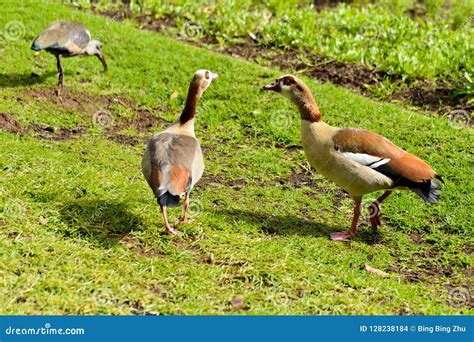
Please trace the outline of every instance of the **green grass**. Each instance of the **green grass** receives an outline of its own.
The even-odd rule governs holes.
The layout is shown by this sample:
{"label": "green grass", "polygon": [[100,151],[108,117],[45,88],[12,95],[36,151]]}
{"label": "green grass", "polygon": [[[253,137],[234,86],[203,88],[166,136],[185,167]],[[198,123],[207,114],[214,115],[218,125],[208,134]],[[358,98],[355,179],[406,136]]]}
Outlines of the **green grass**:
{"label": "green grass", "polygon": [[[431,0],[423,4],[409,0],[388,0],[380,2],[356,1],[351,5],[340,3],[336,9],[328,9],[318,12],[314,9],[312,0],[279,1],[275,0],[258,1],[252,0],[239,1],[227,0],[220,1],[210,0],[191,1],[183,0],[146,0],[138,2],[132,1],[129,8],[136,13],[146,13],[158,18],[169,16],[175,19],[177,27],[167,29],[172,36],[181,36],[198,40],[205,35],[213,37],[222,45],[239,43],[248,40],[248,34],[252,33],[258,38],[258,45],[316,53],[338,61],[356,62],[384,71],[401,79],[415,79],[450,82],[457,95],[473,95],[474,63],[474,47],[472,19],[474,0],[453,1]],[[106,0],[94,5],[102,9],[117,8],[120,4]],[[408,10],[424,15],[413,18],[408,15]],[[86,7],[90,6],[89,0],[75,2]]]}
{"label": "green grass", "polygon": [[[374,314],[473,314],[469,305],[449,305],[449,290],[469,287],[473,236],[472,130],[460,128],[436,116],[429,117],[404,110],[399,106],[374,102],[343,89],[307,80],[328,123],[340,126],[358,126],[378,132],[430,163],[447,181],[439,205],[427,206],[411,193],[396,193],[383,204],[383,226],[377,238],[370,235],[366,215],[359,237],[348,243],[333,243],[328,238],[328,232],[348,228],[353,202],[333,184],[309,169],[300,147],[298,114],[283,98],[261,93],[258,89],[281,73],[187,45],[162,36],[48,2],[39,7],[34,1],[23,1],[21,8],[14,1],[2,1],[1,29],[14,20],[26,27],[19,40],[3,41],[0,63],[0,108],[26,125],[33,123],[68,128],[87,127],[86,134],[66,141],[44,140],[32,133],[22,136],[0,131],[0,301],[0,313],[5,314]],[[140,173],[140,162],[144,144],[124,145],[107,138],[107,131],[93,125],[92,114],[103,108],[113,113],[116,125],[136,117],[138,108],[149,109],[164,123],[143,134],[130,127],[121,131],[141,140],[162,129],[177,116],[184,103],[187,87],[194,71],[204,67],[221,75],[203,96],[195,129],[205,152],[206,174],[191,196],[194,223],[177,227],[183,233],[173,238],[165,234],[158,206]],[[46,53],[36,58],[29,47],[37,32],[58,18],[82,21],[103,44],[111,70],[104,75],[96,58],[76,58],[64,60],[66,91],[74,98],[91,97],[77,108],[32,96],[40,92],[53,93],[56,82],[54,58]],[[229,311],[231,298],[242,294],[248,310]],[[390,273],[386,278],[365,271],[366,264]],[[304,176],[308,184],[293,181],[298,174]],[[181,210],[169,210],[173,223]],[[41,77],[30,78],[33,71]]]}

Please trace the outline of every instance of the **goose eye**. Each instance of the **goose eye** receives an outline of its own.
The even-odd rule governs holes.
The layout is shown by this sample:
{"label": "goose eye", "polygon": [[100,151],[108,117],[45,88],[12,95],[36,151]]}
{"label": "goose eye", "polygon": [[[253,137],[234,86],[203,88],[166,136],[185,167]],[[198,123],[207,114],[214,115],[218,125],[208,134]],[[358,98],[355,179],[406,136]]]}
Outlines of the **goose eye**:
{"label": "goose eye", "polygon": [[205,78],[208,79],[209,79],[210,75],[209,76],[209,71],[206,71],[205,74]]}

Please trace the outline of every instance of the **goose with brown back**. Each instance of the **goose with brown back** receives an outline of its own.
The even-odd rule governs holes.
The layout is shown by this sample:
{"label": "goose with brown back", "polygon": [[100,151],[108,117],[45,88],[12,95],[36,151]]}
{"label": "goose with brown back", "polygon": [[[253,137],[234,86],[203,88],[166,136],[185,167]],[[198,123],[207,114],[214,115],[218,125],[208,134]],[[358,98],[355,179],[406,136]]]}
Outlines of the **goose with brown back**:
{"label": "goose with brown back", "polygon": [[304,82],[292,75],[287,75],[277,79],[274,83],[264,86],[262,90],[273,91],[279,93],[290,99],[297,107],[300,113],[301,121],[301,135],[303,148],[308,161],[315,170],[336,183],[352,196],[355,202],[354,212],[351,227],[347,232],[335,232],[330,235],[332,240],[345,240],[357,234],[357,225],[361,210],[362,197],[366,194],[381,190],[386,191],[370,205],[370,221],[373,232],[381,225],[380,212],[380,204],[396,189],[408,189],[414,192],[425,201],[430,204],[435,204],[440,194],[441,185],[435,179],[442,180],[427,163],[410,153],[400,148],[384,137],[372,132],[357,128],[339,128],[333,127],[323,122],[322,116],[310,90]]}
{"label": "goose with brown back", "polygon": [[96,40],[91,40],[91,35],[88,29],[80,23],[67,21],[59,21],[50,25],[39,34],[32,44],[31,49],[36,51],[45,50],[56,57],[59,76],[58,82],[58,86],[62,87],[64,82],[64,70],[61,62],[63,57],[72,57],[80,55],[97,56],[102,64],[104,71],[107,71],[107,65],[105,60],[105,56],[102,50],[102,44]]}
{"label": "goose with brown back", "polygon": [[161,209],[166,230],[174,235],[177,231],[169,225],[166,207],[178,207],[182,195],[184,197],[182,222],[186,223],[188,219],[189,198],[191,190],[201,177],[204,170],[204,163],[200,145],[195,135],[194,124],[197,104],[202,95],[217,75],[207,70],[198,70],[194,75],[189,87],[185,108],[179,118],[168,128],[152,137],[148,144],[142,160],[142,171]]}

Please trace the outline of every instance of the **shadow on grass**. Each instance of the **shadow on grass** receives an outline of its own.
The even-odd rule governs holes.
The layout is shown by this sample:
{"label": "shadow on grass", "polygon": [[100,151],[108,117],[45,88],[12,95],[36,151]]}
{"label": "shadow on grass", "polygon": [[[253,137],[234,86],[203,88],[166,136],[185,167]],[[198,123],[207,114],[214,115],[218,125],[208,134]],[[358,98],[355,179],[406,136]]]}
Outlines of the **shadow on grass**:
{"label": "shadow on grass", "polygon": [[316,221],[306,220],[301,217],[297,217],[292,215],[273,215],[269,213],[246,210],[232,209],[219,211],[217,213],[228,217],[228,221],[242,220],[252,225],[257,225],[261,231],[268,234],[289,235],[295,234],[319,237],[329,237],[329,233],[340,229]]}
{"label": "shadow on grass", "polygon": [[34,73],[14,73],[0,74],[0,87],[5,88],[12,88],[26,86],[30,86],[43,83],[46,79],[57,74],[56,72],[48,72],[41,75],[38,75]]}
{"label": "shadow on grass", "polygon": [[[258,225],[261,231],[268,234],[285,235],[289,235],[296,234],[306,236],[321,237],[325,237],[329,240],[330,233],[340,231],[345,231],[349,227],[341,226],[332,226],[311,220],[306,220],[301,217],[290,215],[273,215],[269,213],[259,212],[248,210],[243,210],[234,209],[230,210],[217,211],[228,218],[229,221],[242,220],[253,225]],[[381,237],[379,233],[374,233],[359,226],[359,231],[357,235],[346,242],[353,241],[364,243],[368,245],[375,245],[381,242]]]}
{"label": "shadow on grass", "polygon": [[139,218],[133,214],[129,212],[124,203],[101,200],[95,200],[93,201],[77,201],[66,203],[60,210],[62,220],[68,227],[62,231],[63,236],[72,238],[76,237],[80,238],[84,238],[97,245],[104,247],[111,247],[119,241],[120,239],[131,231],[141,227],[141,222]]}

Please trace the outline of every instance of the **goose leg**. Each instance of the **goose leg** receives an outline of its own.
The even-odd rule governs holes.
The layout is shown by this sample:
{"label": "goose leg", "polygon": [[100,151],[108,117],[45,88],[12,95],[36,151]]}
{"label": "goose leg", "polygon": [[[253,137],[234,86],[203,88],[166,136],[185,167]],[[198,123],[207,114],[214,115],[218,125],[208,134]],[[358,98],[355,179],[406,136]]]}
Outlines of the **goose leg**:
{"label": "goose leg", "polygon": [[63,87],[64,71],[62,67],[61,60],[61,55],[58,55],[56,56],[57,60],[57,66],[59,75],[58,82],[58,86]]}
{"label": "goose leg", "polygon": [[165,229],[166,229],[168,233],[175,234],[177,234],[177,231],[169,225],[168,219],[167,217],[166,208],[165,206],[161,206],[161,209],[165,225]]}
{"label": "goose leg", "polygon": [[58,75],[58,88],[56,91],[57,96],[60,97],[61,97],[61,91],[63,86],[64,72],[61,62],[61,55],[56,55],[57,61]]}
{"label": "goose leg", "polygon": [[359,199],[355,199],[355,202],[353,218],[351,226],[349,231],[343,232],[334,232],[330,234],[330,236],[331,240],[335,241],[346,240],[351,237],[356,235],[357,231],[357,225],[359,218],[361,210],[361,198],[357,198]]}
{"label": "goose leg", "polygon": [[188,223],[188,215],[189,203],[189,199],[190,193],[186,193],[186,195],[185,199],[183,203],[183,216],[180,222],[183,223]]}
{"label": "goose leg", "polygon": [[371,225],[373,232],[376,232],[379,225],[380,226],[381,225],[380,208],[380,204],[393,192],[391,191],[386,191],[385,193],[378,198],[369,206],[370,220]]}

